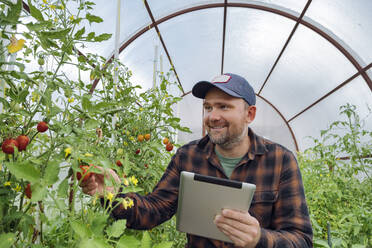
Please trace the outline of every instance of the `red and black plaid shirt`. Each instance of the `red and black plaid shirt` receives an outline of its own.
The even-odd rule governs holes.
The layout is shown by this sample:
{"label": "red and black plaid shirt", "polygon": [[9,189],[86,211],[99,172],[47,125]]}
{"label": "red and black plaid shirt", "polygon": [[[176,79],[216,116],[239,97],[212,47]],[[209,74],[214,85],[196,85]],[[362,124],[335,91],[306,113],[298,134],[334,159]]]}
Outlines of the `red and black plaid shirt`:
{"label": "red and black plaid shirt", "polygon": [[[294,154],[282,146],[256,135],[249,128],[250,147],[247,153],[235,168],[231,175],[230,179],[256,184],[256,190],[249,213],[259,221],[261,228],[261,239],[256,247],[312,247],[312,230],[305,198],[301,175]],[[129,196],[134,199],[135,205],[132,209],[124,210],[121,204],[113,211],[114,218],[127,218],[127,227],[135,229],[150,229],[169,219],[177,212],[178,191],[181,171],[187,171],[222,178],[227,178],[214,150],[214,145],[207,136],[200,140],[192,142],[179,148],[169,164],[164,174],[152,193],[145,196],[131,193],[124,195],[120,194],[116,197]],[[187,247],[235,247],[232,243],[219,241],[188,234],[188,240]]]}

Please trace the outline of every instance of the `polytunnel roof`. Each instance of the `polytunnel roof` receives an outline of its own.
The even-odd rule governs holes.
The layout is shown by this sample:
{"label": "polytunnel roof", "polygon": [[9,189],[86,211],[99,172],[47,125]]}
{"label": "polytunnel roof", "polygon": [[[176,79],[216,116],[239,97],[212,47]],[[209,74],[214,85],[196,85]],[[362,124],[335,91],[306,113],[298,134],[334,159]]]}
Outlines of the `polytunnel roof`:
{"label": "polytunnel roof", "polygon": [[[262,0],[258,1],[240,0],[161,0],[97,1],[93,13],[103,18],[104,22],[86,28],[97,33],[113,33],[109,40],[99,43],[88,44],[78,49],[83,53],[97,53],[109,59],[115,55],[115,33],[119,36],[119,59],[133,72],[132,81],[146,89],[152,87],[154,70],[168,72],[173,65],[174,75],[173,79],[181,86],[182,92],[176,93],[184,97],[176,110],[183,124],[191,128],[193,134],[179,134],[179,142],[186,142],[202,137],[202,101],[189,94],[192,87],[197,81],[210,79],[221,73],[229,72],[242,75],[252,84],[257,96],[257,115],[252,127],[258,133],[282,144],[294,151],[303,150],[312,144],[307,136],[317,137],[323,129],[339,118],[339,106],[348,103],[356,105],[362,118],[368,114],[368,106],[372,108],[372,14],[372,0],[308,0]],[[120,13],[120,28],[116,32],[116,17]],[[371,115],[366,120],[366,127],[372,127]],[[100,86],[97,80],[94,85]]]}

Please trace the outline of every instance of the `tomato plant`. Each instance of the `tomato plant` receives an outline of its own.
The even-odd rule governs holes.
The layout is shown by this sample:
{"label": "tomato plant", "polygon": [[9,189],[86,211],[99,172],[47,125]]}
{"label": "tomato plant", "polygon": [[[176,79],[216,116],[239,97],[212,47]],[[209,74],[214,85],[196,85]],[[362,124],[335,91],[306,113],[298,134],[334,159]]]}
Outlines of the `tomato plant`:
{"label": "tomato plant", "polygon": [[[356,107],[349,104],[340,107],[340,114],[345,117],[343,121],[334,121],[328,129],[322,131],[319,139],[313,138],[314,145],[298,156],[303,178],[309,210],[314,232],[314,247],[329,247],[329,242],[335,247],[372,247],[372,224],[371,220],[372,204],[371,192],[372,186],[371,172],[372,168],[371,154],[372,146],[372,131],[364,129],[360,118],[356,111]],[[339,129],[345,134],[340,135]]]}

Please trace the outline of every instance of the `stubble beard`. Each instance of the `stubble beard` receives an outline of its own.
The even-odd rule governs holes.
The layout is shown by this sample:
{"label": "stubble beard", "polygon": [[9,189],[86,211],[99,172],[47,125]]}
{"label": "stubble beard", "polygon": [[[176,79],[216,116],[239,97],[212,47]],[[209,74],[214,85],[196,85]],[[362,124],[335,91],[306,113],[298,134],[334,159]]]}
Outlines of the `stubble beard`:
{"label": "stubble beard", "polygon": [[247,135],[247,131],[248,127],[245,127],[243,124],[242,127],[236,132],[232,134],[231,135],[228,129],[226,132],[219,135],[214,135],[208,132],[208,135],[211,141],[215,144],[219,146],[224,149],[229,150],[231,149],[243,141],[244,137]]}

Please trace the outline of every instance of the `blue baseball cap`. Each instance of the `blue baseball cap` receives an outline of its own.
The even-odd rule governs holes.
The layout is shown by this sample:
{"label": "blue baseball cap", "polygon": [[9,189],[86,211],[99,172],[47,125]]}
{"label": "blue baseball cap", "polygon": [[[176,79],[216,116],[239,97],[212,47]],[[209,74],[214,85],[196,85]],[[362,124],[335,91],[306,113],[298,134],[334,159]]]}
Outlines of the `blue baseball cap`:
{"label": "blue baseball cap", "polygon": [[235,74],[230,73],[226,73],[216,77],[209,82],[207,81],[201,81],[195,84],[192,89],[192,93],[195,97],[204,99],[208,91],[213,87],[215,87],[223,91],[229,95],[235,97],[244,99],[249,105],[256,105],[256,96],[252,87],[245,78]]}

